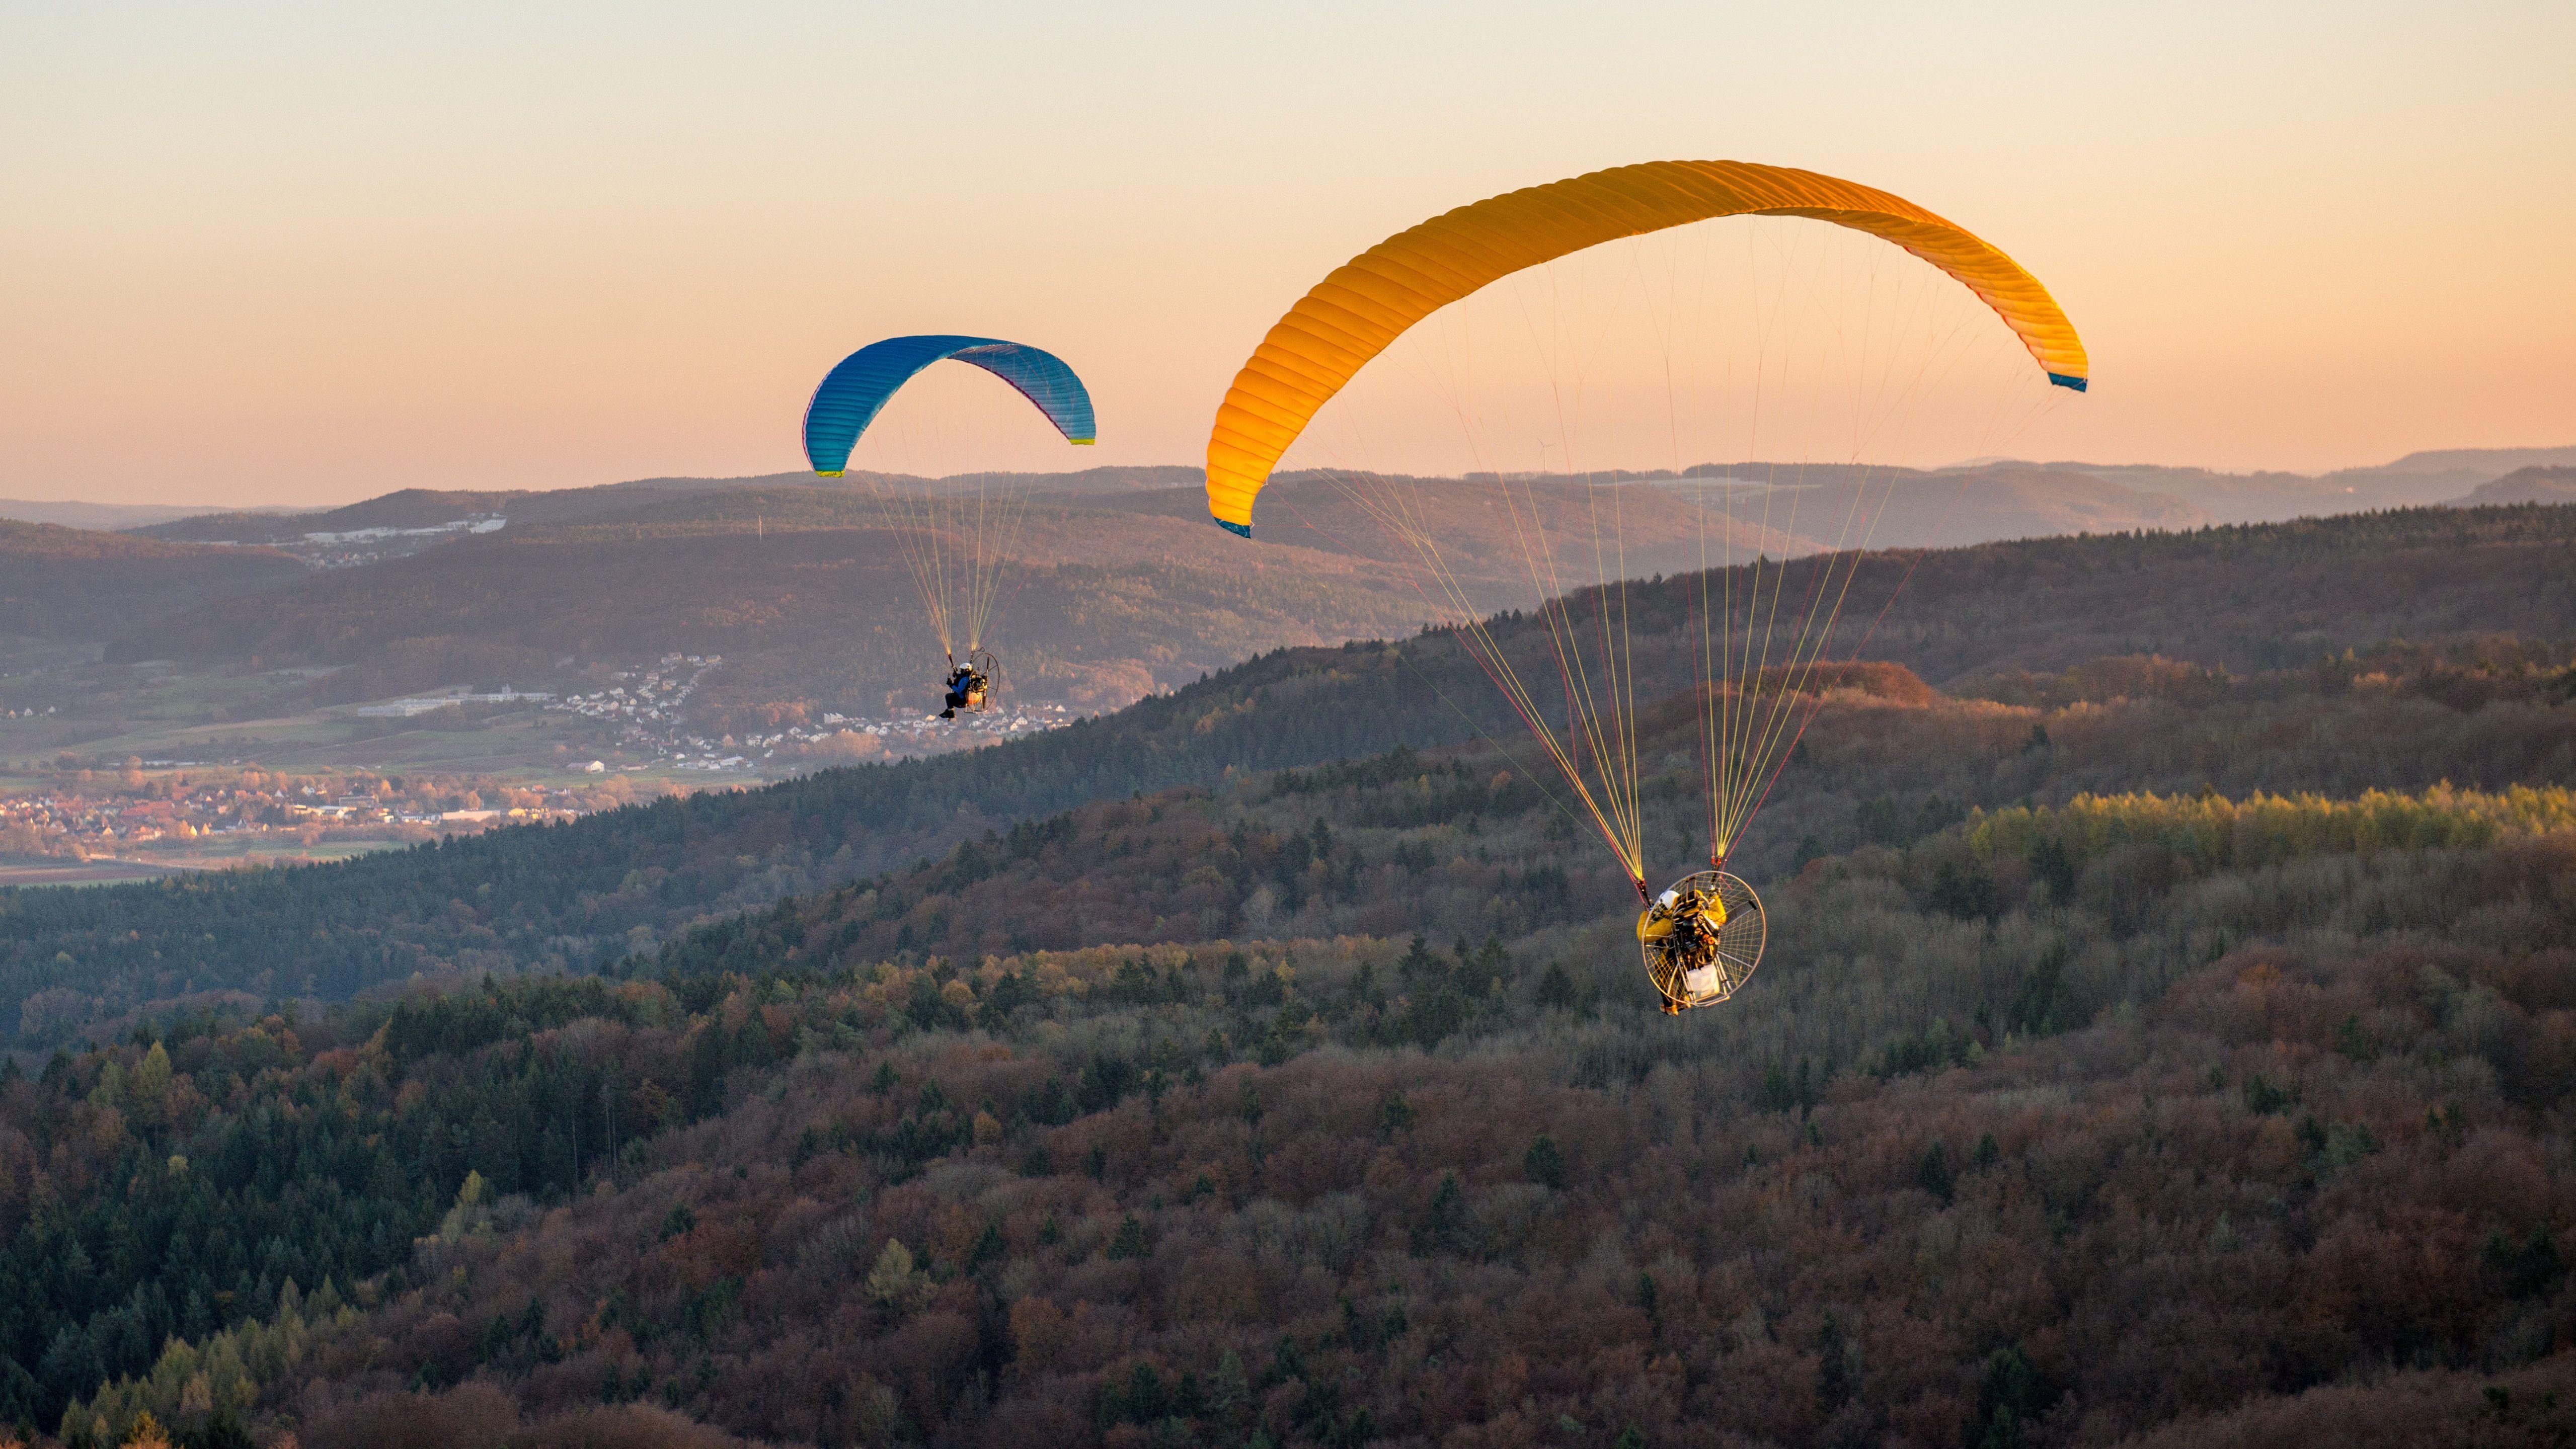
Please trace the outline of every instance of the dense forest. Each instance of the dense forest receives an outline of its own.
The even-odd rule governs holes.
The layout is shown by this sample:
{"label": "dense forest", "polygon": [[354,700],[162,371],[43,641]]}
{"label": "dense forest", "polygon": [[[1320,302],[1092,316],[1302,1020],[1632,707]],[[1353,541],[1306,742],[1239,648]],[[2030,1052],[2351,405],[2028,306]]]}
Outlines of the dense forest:
{"label": "dense forest", "polygon": [[[2225,1443],[2366,1431],[2391,1444],[2558,1431],[2576,1297],[2560,1241],[2576,1224],[2567,1114],[2576,1079],[2576,794],[2524,788],[2294,799],[2129,794],[1982,814],[1911,840],[1816,858],[1771,890],[1772,948],[1753,986],[1723,1008],[1663,1019],[1633,965],[1565,938],[1298,937],[948,956],[866,950],[801,901],[696,932],[603,978],[524,977],[317,1015],[172,1019],[0,1085],[0,1415],[73,1444],[298,1440],[307,1445],[808,1442],[838,1444],[2000,1444]],[[1346,770],[1323,869],[1370,815],[1417,808],[1418,771]],[[1196,795],[1130,802],[1177,822]]]}
{"label": "dense forest", "polygon": [[[2322,791],[2571,780],[2561,645],[2576,629],[2576,509],[2421,510],[2181,535],[2063,539],[1890,558],[1912,572],[1865,647],[1949,683],[1954,700],[1838,704],[1781,783],[1783,794],[1743,860],[1759,879],[1792,868],[1799,855],[1889,838],[1891,813],[1939,825],[1965,807],[2129,788]],[[1391,643],[1277,651],[1113,715],[1025,741],[933,761],[837,770],[753,793],[708,795],[323,867],[242,873],[88,891],[0,893],[0,992],[21,1045],[47,1047],[99,1019],[224,992],[339,1000],[391,983],[530,967],[594,969],[703,919],[907,867],[981,836],[1083,804],[1184,785],[1221,788],[1231,773],[1306,766],[1485,736],[1513,740],[1497,698],[1446,634]],[[1690,578],[1630,589],[1641,694],[1668,694],[1691,680]],[[1692,786],[1685,761],[1656,771],[1658,806],[1678,821]],[[1545,642],[1534,621],[1507,615],[1497,633],[1532,660]],[[1688,860],[1679,825],[1658,824],[1647,841],[1650,860]],[[1569,861],[1568,890],[1604,890]],[[1502,803],[1513,813],[1544,807],[1526,792]]]}

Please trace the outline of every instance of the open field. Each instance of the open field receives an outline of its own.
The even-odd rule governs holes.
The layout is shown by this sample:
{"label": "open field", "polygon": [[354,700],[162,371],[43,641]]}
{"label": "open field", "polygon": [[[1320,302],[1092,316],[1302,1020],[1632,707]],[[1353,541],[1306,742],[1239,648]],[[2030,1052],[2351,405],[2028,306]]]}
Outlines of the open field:
{"label": "open field", "polygon": [[252,864],[321,864],[408,846],[405,840],[327,840],[305,845],[262,838],[191,843],[190,848],[138,853],[129,857],[96,857],[85,860],[26,857],[0,858],[0,887],[114,884]]}
{"label": "open field", "polygon": [[180,872],[178,868],[129,860],[101,859],[73,861],[37,857],[0,859],[0,886],[74,886],[108,884],[155,879]]}
{"label": "open field", "polygon": [[52,666],[41,674],[0,677],[0,708],[34,712],[0,722],[0,793],[12,793],[49,780],[62,768],[115,768],[132,758],[148,771],[176,766],[249,766],[296,773],[355,769],[506,776],[534,781],[561,779],[567,764],[599,758],[618,764],[614,732],[574,716],[525,708],[503,711],[446,710],[407,719],[361,717],[358,704],[313,705],[302,694],[314,671],[252,671],[218,665],[184,667],[164,661],[113,665],[92,660]]}

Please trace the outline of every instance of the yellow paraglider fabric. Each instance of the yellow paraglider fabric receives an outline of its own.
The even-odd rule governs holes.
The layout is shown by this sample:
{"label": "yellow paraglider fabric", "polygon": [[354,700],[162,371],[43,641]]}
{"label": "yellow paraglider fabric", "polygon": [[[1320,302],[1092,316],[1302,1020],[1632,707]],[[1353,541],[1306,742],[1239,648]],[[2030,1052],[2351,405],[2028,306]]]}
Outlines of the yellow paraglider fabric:
{"label": "yellow paraglider fabric", "polygon": [[1421,318],[1503,276],[1608,241],[1729,215],[1783,215],[1818,219],[1879,236],[1946,272],[1994,307],[2056,384],[2082,391],[2087,379],[2087,356],[2072,326],[2042,285],[2007,256],[1952,223],[1886,192],[1810,172],[1748,163],[1673,161],[1619,167],[1505,194],[1451,211],[1386,240],[1331,273],[1274,326],[1234,381],[1217,415],[1207,448],[1206,488],[1212,516],[1223,526],[1248,535],[1254,498],[1277,462],[1319,409],[1367,363]]}

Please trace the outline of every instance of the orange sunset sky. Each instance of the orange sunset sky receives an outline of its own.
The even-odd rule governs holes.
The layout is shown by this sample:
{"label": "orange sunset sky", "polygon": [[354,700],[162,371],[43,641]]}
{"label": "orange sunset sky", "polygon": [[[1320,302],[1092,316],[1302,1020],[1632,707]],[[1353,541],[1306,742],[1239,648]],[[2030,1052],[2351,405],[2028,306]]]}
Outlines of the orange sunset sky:
{"label": "orange sunset sky", "polygon": [[1725,157],[1807,167],[1897,191],[1994,240],[2046,281],[2087,337],[2097,390],[2015,441],[2026,456],[2319,471],[2431,448],[2576,444],[2576,5],[1320,5],[1279,9],[1193,5],[0,4],[0,497],[118,502],[330,504],[402,487],[562,487],[665,474],[749,474],[801,467],[795,423],[815,377],[861,342],[912,330],[998,333],[1062,352],[1093,384],[1103,441],[1077,463],[1195,463],[1225,384],[1267,325],[1332,264],[1433,212],[1511,188],[1639,159]]}

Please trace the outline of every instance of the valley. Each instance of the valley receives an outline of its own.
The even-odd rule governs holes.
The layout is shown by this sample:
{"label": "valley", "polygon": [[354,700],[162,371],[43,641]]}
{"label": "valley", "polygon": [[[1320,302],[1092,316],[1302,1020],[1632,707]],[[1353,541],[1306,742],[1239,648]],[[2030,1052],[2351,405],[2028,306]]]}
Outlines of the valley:
{"label": "valley", "polygon": [[[639,776],[769,780],[817,763],[919,754],[1010,735],[999,718],[944,732],[909,725],[935,710],[937,665],[873,487],[927,494],[968,485],[894,476],[847,483],[781,474],[753,479],[660,479],[547,493],[408,490],[330,511],[222,513],[142,523],[134,535],[12,524],[0,547],[30,620],[0,645],[0,763],[24,767],[68,753],[94,771],[133,759],[494,777],[541,785],[591,760]],[[1282,474],[1259,542],[1248,547],[1209,528],[1191,469],[1112,468],[999,479],[1031,500],[1000,628],[1007,702],[1020,729],[1116,708],[1272,649],[1408,633],[1436,611],[1357,501],[1390,486],[1445,514],[1460,581],[1482,609],[1534,603],[1528,560],[1477,484]],[[1792,557],[1841,540],[1829,521],[1868,507],[1874,547],[1947,546],[2060,533],[2189,528],[2210,520],[2461,497],[2463,477],[2549,463],[2549,449],[2412,457],[2314,486],[2152,470],[1991,463],[1939,474],[1721,463],[1622,482],[1632,575],[1691,572],[1728,547]],[[600,697],[671,654],[722,657],[679,716],[607,719]],[[511,692],[589,697],[592,708],[401,713],[405,700]],[[2201,504],[2259,482],[2276,501],[2251,512]],[[1576,508],[1578,484],[1535,480],[1530,498]],[[1554,578],[1588,578],[1594,562],[1567,556],[1551,565]],[[777,737],[766,756],[723,740]]]}

